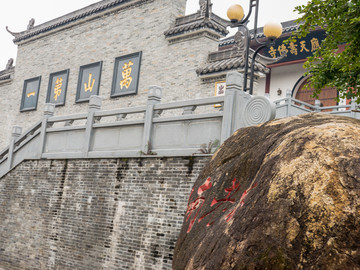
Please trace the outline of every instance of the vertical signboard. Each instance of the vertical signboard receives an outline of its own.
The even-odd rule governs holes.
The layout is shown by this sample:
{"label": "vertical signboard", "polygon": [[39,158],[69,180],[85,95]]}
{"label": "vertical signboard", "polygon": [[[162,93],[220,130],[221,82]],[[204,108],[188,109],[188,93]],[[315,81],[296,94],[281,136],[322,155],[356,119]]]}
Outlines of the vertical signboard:
{"label": "vertical signboard", "polygon": [[66,96],[68,81],[69,74],[69,70],[70,69],[50,74],[48,89],[46,101],[47,103],[51,103],[56,105],[57,106],[61,106],[65,105]]}
{"label": "vertical signboard", "polygon": [[82,66],[80,68],[78,83],[76,98],[76,103],[89,101],[90,97],[90,96],[99,94],[100,81],[101,77],[102,62],[96,62],[98,63],[93,63],[88,65]]}
{"label": "vertical signboard", "polygon": [[30,79],[26,80],[25,80],[24,84],[22,97],[20,111],[23,112],[37,109],[38,98],[39,94],[41,80],[41,76]]}
{"label": "vertical signboard", "polygon": [[[225,95],[226,87],[226,81],[217,81],[219,82],[215,82],[215,96],[223,96]],[[215,104],[214,107],[221,107],[221,104]]]}
{"label": "vertical signboard", "polygon": [[111,97],[115,97],[128,95],[137,94],[138,88],[140,69],[142,52],[138,52],[136,53],[119,57],[115,59],[114,73],[113,78],[112,86]]}

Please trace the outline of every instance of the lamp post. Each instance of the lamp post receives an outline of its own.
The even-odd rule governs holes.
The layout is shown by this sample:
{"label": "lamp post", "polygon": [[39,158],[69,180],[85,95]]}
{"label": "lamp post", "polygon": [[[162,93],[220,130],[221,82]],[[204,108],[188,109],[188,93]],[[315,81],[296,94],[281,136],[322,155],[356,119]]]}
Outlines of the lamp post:
{"label": "lamp post", "polygon": [[[230,6],[227,12],[227,15],[230,20],[229,25],[231,28],[238,27],[238,31],[243,28],[242,34],[246,37],[245,50],[244,78],[243,87],[244,92],[249,90],[249,94],[253,94],[254,69],[255,63],[255,59],[260,50],[273,44],[276,39],[281,36],[282,32],[282,27],[280,23],[273,23],[273,22],[265,24],[264,29],[264,35],[269,39],[265,42],[258,41],[257,35],[258,13],[259,4],[259,0],[250,0],[250,9],[246,17],[242,6],[237,4]],[[250,16],[255,8],[254,34],[254,40],[260,45],[255,51],[252,57],[251,65],[250,78],[250,85],[248,89],[247,85],[248,76],[249,60],[249,55],[251,39],[250,32],[247,26]]]}

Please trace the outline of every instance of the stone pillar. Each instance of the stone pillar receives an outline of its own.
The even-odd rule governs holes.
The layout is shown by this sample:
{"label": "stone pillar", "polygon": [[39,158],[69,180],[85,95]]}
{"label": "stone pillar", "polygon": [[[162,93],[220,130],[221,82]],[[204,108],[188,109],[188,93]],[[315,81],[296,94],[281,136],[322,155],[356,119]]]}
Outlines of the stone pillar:
{"label": "stone pillar", "polygon": [[319,107],[321,107],[321,103],[320,100],[316,99],[315,102],[315,112],[321,112],[321,108]]}
{"label": "stone pillar", "polygon": [[13,164],[13,156],[15,148],[15,144],[19,137],[21,136],[22,132],[22,127],[18,126],[14,126],[12,129],[12,132],[9,146],[8,157],[8,170],[9,172],[12,168]]}
{"label": "stone pillar", "polygon": [[229,137],[231,136],[234,130],[235,114],[235,109],[236,98],[237,92],[243,92],[242,87],[244,78],[243,75],[238,72],[228,72],[226,79],[226,89],[224,101],[222,128],[221,137],[221,144]]}
{"label": "stone pillar", "polygon": [[101,108],[102,103],[102,99],[100,96],[92,95],[90,98],[88,108],[88,115],[86,123],[86,127],[84,139],[83,153],[83,157],[87,159],[90,149],[91,141],[92,137],[93,127],[95,116],[95,112],[100,110]]}
{"label": "stone pillar", "polygon": [[55,104],[47,103],[46,102],[44,110],[44,114],[41,127],[40,136],[40,149],[39,158],[41,158],[43,153],[45,149],[46,139],[46,130],[48,127],[48,122],[49,118],[53,116],[55,111]]}
{"label": "stone pillar", "polygon": [[350,106],[351,104],[350,111],[351,109],[350,116],[351,117],[357,119],[357,115],[358,111],[356,109],[356,102],[357,98],[353,98],[352,97],[351,102]]}
{"label": "stone pillar", "polygon": [[162,92],[162,88],[158,86],[150,86],[149,89],[147,104],[145,115],[144,126],[144,130],[142,143],[142,147],[141,151],[145,154],[149,154],[151,150],[151,141],[152,123],[154,116],[154,109],[155,105],[161,102]]}
{"label": "stone pillar", "polygon": [[291,115],[292,98],[292,92],[291,90],[287,90],[286,93],[287,110],[287,114],[286,117],[290,117]]}

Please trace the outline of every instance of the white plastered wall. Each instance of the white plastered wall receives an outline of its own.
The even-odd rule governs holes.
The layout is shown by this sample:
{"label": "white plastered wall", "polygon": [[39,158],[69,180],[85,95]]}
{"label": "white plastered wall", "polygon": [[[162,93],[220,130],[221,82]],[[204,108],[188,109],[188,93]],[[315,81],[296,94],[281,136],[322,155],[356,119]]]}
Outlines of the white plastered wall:
{"label": "white plastered wall", "polygon": [[[283,65],[285,66],[275,67],[271,68],[271,72],[270,93],[270,99],[275,100],[280,99],[286,97],[286,90],[292,90],[299,79],[303,77],[305,71],[303,68],[303,63],[297,63],[299,64]],[[278,89],[281,89],[282,94],[278,96]],[[265,90],[265,78],[263,86]]]}

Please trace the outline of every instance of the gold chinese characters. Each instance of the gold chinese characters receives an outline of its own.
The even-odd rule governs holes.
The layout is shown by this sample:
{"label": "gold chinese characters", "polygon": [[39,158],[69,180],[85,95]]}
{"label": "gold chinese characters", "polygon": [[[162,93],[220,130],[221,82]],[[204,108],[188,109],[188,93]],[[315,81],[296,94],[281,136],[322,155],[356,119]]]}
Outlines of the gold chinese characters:
{"label": "gold chinese characters", "polygon": [[27,95],[28,98],[32,96],[36,97],[35,96],[35,93],[36,95],[35,91],[31,91],[33,92],[29,92]]}
{"label": "gold chinese characters", "polygon": [[62,86],[63,78],[59,77],[61,78],[57,78],[55,83],[54,92],[54,100],[57,101],[58,97],[61,95],[62,89],[61,90]]}
{"label": "gold chinese characters", "polygon": [[128,89],[131,84],[133,78],[131,77],[132,67],[134,65],[132,61],[128,61],[130,62],[124,64],[122,74],[123,80],[120,81],[120,85],[121,89],[124,87],[126,87]]}
{"label": "gold chinese characters", "polygon": [[[310,40],[310,44],[308,45],[307,45],[305,40],[300,41],[300,44],[295,44],[297,43],[291,42],[287,45],[283,44],[279,45],[277,49],[272,46],[270,47],[268,53],[272,56],[270,57],[275,58],[277,57],[279,52],[279,56],[283,54],[284,53],[289,53],[293,55],[298,55],[299,53],[308,52],[315,52],[319,47],[320,49],[320,44],[319,39],[314,37]],[[299,46],[299,45],[300,45],[300,49]]]}
{"label": "gold chinese characters", "polygon": [[92,92],[94,86],[95,80],[96,79],[92,79],[92,73],[89,74],[88,84],[86,83],[84,83],[84,88],[85,92],[89,92],[88,91]]}

